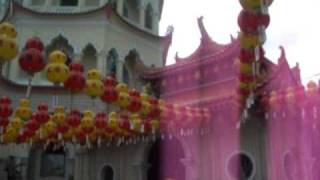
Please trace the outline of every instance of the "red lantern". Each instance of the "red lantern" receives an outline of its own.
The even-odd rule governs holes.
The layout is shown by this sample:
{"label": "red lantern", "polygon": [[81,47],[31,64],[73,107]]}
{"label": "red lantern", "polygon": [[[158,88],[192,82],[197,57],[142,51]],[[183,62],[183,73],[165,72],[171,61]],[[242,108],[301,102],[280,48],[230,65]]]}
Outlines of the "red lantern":
{"label": "red lantern", "polygon": [[254,34],[258,32],[259,31],[259,27],[263,27],[262,26],[265,28],[268,27],[268,26],[270,22],[270,17],[267,13],[266,15],[248,11],[244,10],[242,10],[239,15],[238,20],[238,24],[241,30],[242,31],[249,34]]}
{"label": "red lantern", "polygon": [[37,123],[42,124],[44,124],[49,121],[50,117],[48,112],[48,108],[47,104],[43,103],[41,103],[38,107],[38,109],[36,113],[35,112],[35,117],[34,117],[37,122]]}
{"label": "red lantern", "polygon": [[129,92],[129,94],[131,97],[140,98],[140,93],[135,89],[131,89]]}
{"label": "red lantern", "polygon": [[59,125],[57,129],[59,133],[63,134],[67,132],[69,130],[69,126],[66,124],[62,124],[60,125]]}
{"label": "red lantern", "polygon": [[117,83],[115,79],[113,78],[115,77],[109,76],[108,76],[103,80],[104,86],[115,86]]}
{"label": "red lantern", "polygon": [[80,61],[75,61],[70,64],[69,67],[71,71],[68,78],[67,79],[64,83],[64,86],[69,90],[74,93],[83,90],[86,84],[86,82],[85,78],[82,73],[83,73],[84,68]]}
{"label": "red lantern", "polygon": [[44,46],[41,40],[39,39],[41,38],[35,37],[28,39],[25,46],[26,49],[36,49],[41,52],[44,50]]}
{"label": "red lantern", "polygon": [[114,102],[117,101],[119,95],[118,93],[113,86],[105,86],[103,95],[100,98],[103,102],[108,103]]}
{"label": "red lantern", "polygon": [[80,125],[81,121],[81,114],[79,110],[72,110],[68,115],[66,121],[68,125],[74,128],[78,127]]}
{"label": "red lantern", "polygon": [[100,129],[101,130],[106,128],[107,127],[107,123],[106,118],[107,117],[106,113],[97,113],[95,119],[95,124],[96,128]]}
{"label": "red lantern", "polygon": [[158,106],[159,105],[153,104],[152,103],[150,114],[149,112],[149,117],[152,118],[158,118],[159,117],[161,112]]}
{"label": "red lantern", "polygon": [[4,96],[0,99],[0,117],[4,119],[8,118],[10,115],[11,117],[11,115],[13,111],[11,107],[10,108],[11,101],[8,97]]}
{"label": "red lantern", "polygon": [[84,72],[84,68],[82,64],[79,60],[77,60],[73,61],[73,62],[69,64],[69,67],[70,71],[75,71],[83,73]]}
{"label": "red lantern", "polygon": [[20,54],[19,62],[20,68],[28,73],[33,74],[38,72],[44,69],[45,65],[46,65],[43,54],[38,50],[36,49],[27,49],[26,51],[22,52],[21,56]]}
{"label": "red lantern", "polygon": [[240,50],[240,54],[239,56],[240,62],[245,63],[252,63],[255,59],[255,52],[252,50],[248,50],[242,49]]}
{"label": "red lantern", "polygon": [[141,102],[140,99],[135,96],[131,96],[131,100],[129,106],[126,108],[131,112],[136,112],[140,111],[142,104],[141,106]]}
{"label": "red lantern", "polygon": [[25,125],[25,129],[27,129],[33,132],[34,132],[39,129],[39,124],[35,119],[31,118]]}
{"label": "red lantern", "polygon": [[2,96],[0,100],[0,105],[10,105],[11,103],[11,99],[10,98],[6,96]]}
{"label": "red lantern", "polygon": [[5,130],[9,123],[9,120],[6,118],[1,118],[0,121],[0,127],[2,130],[2,132]]}

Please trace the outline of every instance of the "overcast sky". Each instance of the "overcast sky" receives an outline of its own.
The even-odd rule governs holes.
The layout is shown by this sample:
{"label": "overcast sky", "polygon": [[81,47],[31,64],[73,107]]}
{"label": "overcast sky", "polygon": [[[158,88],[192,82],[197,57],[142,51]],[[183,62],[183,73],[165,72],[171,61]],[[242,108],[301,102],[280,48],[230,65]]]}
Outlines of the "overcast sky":
{"label": "overcast sky", "polygon": [[[287,58],[291,67],[295,66],[297,61],[300,65],[301,72],[304,81],[310,80],[312,76],[314,80],[320,78],[320,76],[313,75],[320,73],[320,59],[319,55],[320,49],[320,38],[319,34],[320,30],[319,22],[320,12],[320,0],[275,0],[269,10],[271,17],[271,23],[267,30],[267,41],[265,45],[266,53],[267,57],[276,63],[280,54],[279,45],[283,45],[286,50]],[[230,42],[230,34],[236,36],[239,29],[237,23],[237,18],[241,8],[238,0],[199,0],[195,1],[175,0],[165,0],[164,8],[160,25],[160,34],[164,34],[168,25],[173,25],[175,28],[172,47],[169,53],[169,63],[174,63],[173,57],[177,51],[180,57],[185,57],[194,51],[199,44],[200,39],[200,35],[197,24],[197,17],[204,16],[204,22],[208,32],[212,39],[220,43],[226,43]]]}

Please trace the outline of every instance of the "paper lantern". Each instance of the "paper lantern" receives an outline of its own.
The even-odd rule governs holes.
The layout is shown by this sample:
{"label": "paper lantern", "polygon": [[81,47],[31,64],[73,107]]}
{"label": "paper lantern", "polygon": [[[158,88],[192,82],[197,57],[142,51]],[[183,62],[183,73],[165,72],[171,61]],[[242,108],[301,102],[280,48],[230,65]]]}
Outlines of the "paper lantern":
{"label": "paper lantern", "polygon": [[96,128],[101,130],[106,128],[108,124],[107,123],[106,117],[106,113],[97,113],[95,119],[95,126]]}
{"label": "paper lantern", "polygon": [[54,131],[56,129],[57,125],[51,120],[50,120],[44,124],[43,127],[43,132],[48,135]]}
{"label": "paper lantern", "polygon": [[123,108],[126,108],[130,105],[131,99],[128,93],[126,92],[120,92],[119,95],[117,102],[118,105]]}
{"label": "paper lantern", "polygon": [[18,117],[13,118],[12,120],[9,124],[9,126],[13,128],[18,131],[23,125],[22,120]]}
{"label": "paper lantern", "polygon": [[11,101],[8,97],[4,96],[0,99],[0,117],[3,119],[7,119],[10,115],[11,117],[12,111],[13,111],[11,107],[10,108]]}
{"label": "paper lantern", "polygon": [[109,114],[108,127],[113,130],[116,130],[118,127],[119,122],[118,115],[116,112],[110,112]]}
{"label": "paper lantern", "polygon": [[139,98],[140,97],[134,96],[131,95],[130,102],[130,103],[127,107],[127,108],[129,111],[135,113],[133,112],[137,112],[140,111],[142,104],[141,106],[141,102]]}
{"label": "paper lantern", "polygon": [[58,125],[64,124],[65,120],[66,120],[66,116],[64,107],[62,106],[57,106],[54,111],[54,113],[52,117],[52,120]]}
{"label": "paper lantern", "polygon": [[20,118],[24,121],[28,120],[32,115],[32,111],[30,107],[30,101],[27,99],[20,99],[19,104],[19,105],[16,110],[15,115],[15,116]]}
{"label": "paper lantern", "polygon": [[4,63],[14,59],[17,55],[18,53],[18,46],[16,42],[12,39],[7,36],[3,35],[0,34],[0,63]]}
{"label": "paper lantern", "polygon": [[83,66],[80,61],[73,61],[69,66],[70,71],[69,75],[67,79],[64,83],[64,87],[69,90],[73,93],[79,92],[83,90],[84,89],[86,85],[86,81],[85,78],[82,73],[83,73]]}
{"label": "paper lantern", "polygon": [[103,94],[100,98],[103,102],[108,103],[116,102],[118,99],[118,95],[119,97],[117,90],[116,92],[115,87],[111,86],[106,86],[105,85]]}
{"label": "paper lantern", "polygon": [[41,52],[43,52],[44,48],[44,45],[39,37],[35,37],[28,39],[25,45],[25,49],[27,50],[31,49],[35,49]]}
{"label": "paper lantern", "polygon": [[33,118],[28,121],[26,123],[24,127],[26,128],[24,129],[27,129],[33,132],[35,132],[38,128],[39,130],[40,124],[35,120],[37,119]]}
{"label": "paper lantern", "polygon": [[117,87],[115,87],[117,92],[119,93],[124,92],[124,93],[128,93],[128,85],[127,85],[123,83],[120,83],[115,86]]}
{"label": "paper lantern", "polygon": [[46,75],[48,80],[54,84],[59,84],[65,82],[68,77],[69,73],[69,69],[67,65],[65,64],[67,60],[67,58],[65,54],[61,51],[57,50],[50,53],[49,58],[49,62],[47,66],[46,67]]}
{"label": "paper lantern", "polygon": [[250,49],[256,48],[255,47],[263,44],[264,43],[260,37],[259,35],[255,35],[251,34],[240,33],[240,47],[247,50]]}
{"label": "paper lantern", "polygon": [[20,68],[24,71],[32,75],[43,70],[46,64],[45,63],[44,57],[42,53],[39,50],[35,49],[27,49],[20,55],[19,62]]}
{"label": "paper lantern", "polygon": [[82,120],[81,121],[81,127],[83,131],[87,134],[91,133],[93,131],[94,125],[94,113],[92,111],[86,110],[88,111],[84,111]]}
{"label": "paper lantern", "polygon": [[261,9],[261,5],[264,5],[268,7],[272,4],[273,0],[240,0],[240,3],[243,8],[247,10],[249,10],[256,11]]}
{"label": "paper lantern", "polygon": [[81,114],[79,110],[72,110],[68,115],[66,121],[68,124],[70,126],[74,128],[78,127],[80,125],[81,121]]}
{"label": "paper lantern", "polygon": [[0,24],[0,35],[4,35],[10,37],[8,38],[13,38],[13,39],[17,37],[17,33],[15,27],[11,24],[7,22],[4,22]]}
{"label": "paper lantern", "polygon": [[109,85],[109,87],[112,86],[116,86],[117,83],[114,77],[110,76],[107,76],[103,81],[104,86],[108,87]]}
{"label": "paper lantern", "polygon": [[101,80],[101,74],[99,70],[95,69],[90,69],[87,74],[88,78],[87,78],[85,90],[86,94],[92,98],[94,98],[102,96],[104,92],[104,86]]}
{"label": "paper lantern", "polygon": [[35,117],[34,117],[38,124],[39,123],[41,125],[47,123],[49,121],[50,117],[48,112],[48,108],[47,104],[43,103],[42,103],[38,105],[37,112],[35,113]]}

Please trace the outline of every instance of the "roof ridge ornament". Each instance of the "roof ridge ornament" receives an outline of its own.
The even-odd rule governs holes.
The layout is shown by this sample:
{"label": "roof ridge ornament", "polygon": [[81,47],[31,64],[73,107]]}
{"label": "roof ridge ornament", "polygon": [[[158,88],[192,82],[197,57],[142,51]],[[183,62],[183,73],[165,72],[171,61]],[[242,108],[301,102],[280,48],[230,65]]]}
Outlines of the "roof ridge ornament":
{"label": "roof ridge ornament", "polygon": [[201,35],[201,39],[205,39],[209,38],[208,32],[207,31],[204,25],[203,20],[203,16],[201,16],[196,20],[198,21],[198,25],[200,30]]}
{"label": "roof ridge ornament", "polygon": [[281,52],[280,57],[278,59],[278,65],[283,64],[281,63],[287,62],[287,60],[285,50],[283,46],[281,46],[283,45],[279,46],[279,48]]}

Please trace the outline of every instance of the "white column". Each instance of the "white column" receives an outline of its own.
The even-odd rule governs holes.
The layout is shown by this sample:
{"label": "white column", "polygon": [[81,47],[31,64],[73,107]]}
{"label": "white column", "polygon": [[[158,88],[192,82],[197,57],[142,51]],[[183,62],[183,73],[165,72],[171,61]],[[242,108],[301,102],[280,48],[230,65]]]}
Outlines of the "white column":
{"label": "white column", "polygon": [[85,0],[79,0],[78,3],[78,7],[80,10],[85,8]]}
{"label": "white column", "polygon": [[141,26],[142,27],[146,26],[145,25],[145,7],[142,3],[139,8],[139,23]]}
{"label": "white column", "polygon": [[152,18],[153,16],[152,21],[153,24],[152,25],[152,30],[155,34],[159,34],[159,21],[160,17],[159,19],[159,13],[158,12],[154,12]]}
{"label": "white column", "polygon": [[123,0],[119,0],[115,3],[117,3],[117,12],[122,15],[123,5],[124,1]]}
{"label": "white column", "polygon": [[104,5],[107,1],[108,0],[100,0],[99,2],[99,6],[100,6]]}
{"label": "white column", "polygon": [[44,9],[48,10],[48,8],[49,10],[52,5],[52,0],[46,0],[45,3],[45,8]]}
{"label": "white column", "polygon": [[24,0],[23,2],[23,6],[27,6],[31,5],[31,0]]}

